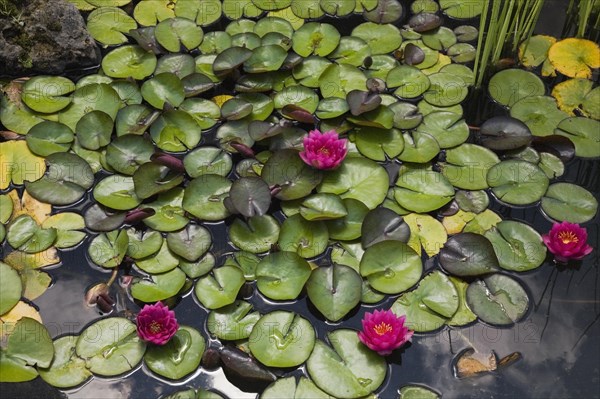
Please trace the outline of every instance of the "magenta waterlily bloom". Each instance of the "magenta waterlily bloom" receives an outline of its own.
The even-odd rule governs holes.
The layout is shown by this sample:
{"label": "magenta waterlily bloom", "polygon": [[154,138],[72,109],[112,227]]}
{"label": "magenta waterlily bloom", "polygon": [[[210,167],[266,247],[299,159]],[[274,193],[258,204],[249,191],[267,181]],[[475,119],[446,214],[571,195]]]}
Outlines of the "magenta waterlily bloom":
{"label": "magenta waterlily bloom", "polygon": [[337,168],[341,163],[347,154],[347,140],[339,138],[337,133],[333,130],[323,133],[318,130],[311,130],[307,136],[303,139],[304,150],[299,155],[305,163],[318,169],[329,170]]}
{"label": "magenta waterlily bloom", "polygon": [[587,230],[581,227],[577,224],[566,222],[555,223],[548,234],[541,237],[551,253],[555,255],[555,259],[560,262],[566,263],[570,260],[577,260],[581,259],[588,254],[592,252],[593,248],[587,244]]}
{"label": "magenta waterlily bloom", "polygon": [[138,335],[142,340],[153,343],[157,345],[164,345],[173,337],[179,328],[178,322],[175,317],[175,313],[159,301],[153,305],[145,305],[141,311],[137,314],[137,331]]}
{"label": "magenta waterlily bloom", "polygon": [[359,340],[372,350],[383,356],[391,354],[393,350],[398,348],[403,345],[411,339],[413,332],[404,325],[405,321],[405,316],[398,317],[390,310],[376,310],[372,313],[366,312],[362,321],[363,330],[358,333]]}

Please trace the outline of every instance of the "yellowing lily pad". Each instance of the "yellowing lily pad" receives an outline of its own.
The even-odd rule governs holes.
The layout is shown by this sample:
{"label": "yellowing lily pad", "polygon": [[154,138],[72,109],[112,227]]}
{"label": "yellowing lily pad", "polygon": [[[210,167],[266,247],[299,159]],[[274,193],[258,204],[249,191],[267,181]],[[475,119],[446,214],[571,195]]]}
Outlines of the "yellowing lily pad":
{"label": "yellowing lily pad", "polygon": [[579,114],[597,119],[600,119],[600,88],[593,89],[593,82],[587,79],[577,78],[564,81],[556,85],[552,91],[552,96],[556,99],[558,107],[563,111],[567,113],[571,116],[575,116]]}
{"label": "yellowing lily pad", "polygon": [[404,216],[404,221],[410,226],[411,234],[407,245],[421,255],[421,246],[423,248],[429,257],[431,257],[437,254],[443,246],[448,237],[444,225],[429,215],[423,214],[412,213]]}
{"label": "yellowing lily pad", "polygon": [[30,152],[26,142],[22,140],[14,140],[0,143],[0,165],[3,165],[0,169],[0,190],[6,189],[11,182],[18,185],[23,184],[25,180],[34,181],[39,179],[46,172],[46,166],[43,158],[37,156]]}
{"label": "yellowing lily pad", "polygon": [[548,52],[548,57],[553,66],[561,73],[569,77],[584,78],[591,78],[592,74],[592,69],[600,68],[600,47],[595,43],[589,40],[576,38],[567,38],[556,43],[551,46]]}

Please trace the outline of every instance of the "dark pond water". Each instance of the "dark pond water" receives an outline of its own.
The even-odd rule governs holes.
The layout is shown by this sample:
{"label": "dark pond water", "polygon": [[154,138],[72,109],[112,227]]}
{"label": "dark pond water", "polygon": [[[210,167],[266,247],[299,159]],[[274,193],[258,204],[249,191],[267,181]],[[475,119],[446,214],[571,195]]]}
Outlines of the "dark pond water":
{"label": "dark pond water", "polygon": [[[412,343],[389,358],[390,368],[386,382],[378,392],[380,398],[398,398],[397,388],[408,383],[426,385],[443,394],[443,398],[600,398],[600,275],[599,271],[600,219],[599,215],[587,225],[590,244],[597,249],[581,263],[567,269],[555,266],[549,256],[541,267],[530,272],[518,274],[517,278],[526,285],[532,300],[526,317],[519,323],[509,328],[496,328],[479,322],[466,327],[425,334],[415,334]],[[142,366],[128,376],[111,379],[94,378],[80,389],[61,392],[49,386],[39,379],[29,383],[13,384],[0,384],[0,398],[50,398],[59,397],[80,398],[153,398],[188,387],[212,389],[233,398],[254,398],[257,394],[244,392],[232,385],[220,370],[209,372],[201,368],[186,379],[175,383],[161,380],[151,374]],[[77,248],[61,253],[62,266],[50,271],[53,278],[53,286],[36,301],[45,324],[53,337],[69,333],[78,333],[88,324],[100,316],[95,308],[88,308],[83,301],[83,294],[90,285],[108,279],[108,273],[92,267],[86,255],[89,238]],[[493,350],[500,358],[519,351],[521,360],[501,370],[478,377],[459,379],[453,375],[452,364],[457,354],[470,347],[488,355]],[[293,303],[271,303],[255,293],[247,299],[261,312],[278,309],[294,310],[313,322],[319,338],[324,338],[326,332],[340,327],[359,328],[363,313],[374,308],[364,306],[338,325],[324,323],[318,313],[308,305],[305,296]],[[574,182],[590,190],[596,197],[600,197],[600,161],[574,160],[567,165],[565,175],[560,180]],[[190,290],[175,309],[179,322],[197,328],[207,336],[205,321],[208,311],[201,307]],[[551,224],[536,207],[516,209],[495,204],[493,208],[506,219],[521,220],[533,224],[538,232],[548,232]],[[544,23],[540,32],[558,35],[566,1],[549,1],[542,19]],[[217,257],[230,251],[223,224],[209,226],[216,238],[212,251]],[[117,295],[117,311],[138,310],[123,291]],[[379,308],[389,308],[395,296],[375,306]],[[435,262],[427,261],[426,270],[439,267]]]}

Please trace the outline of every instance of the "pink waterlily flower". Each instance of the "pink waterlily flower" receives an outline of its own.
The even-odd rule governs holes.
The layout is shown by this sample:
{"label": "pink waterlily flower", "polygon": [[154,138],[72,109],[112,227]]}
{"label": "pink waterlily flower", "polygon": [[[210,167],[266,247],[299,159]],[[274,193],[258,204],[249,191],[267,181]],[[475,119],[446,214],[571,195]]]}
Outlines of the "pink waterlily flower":
{"label": "pink waterlily flower", "polygon": [[337,133],[333,130],[323,133],[318,130],[311,130],[307,136],[303,139],[304,150],[299,155],[305,163],[321,170],[329,170],[337,168],[341,163],[347,154],[347,140],[339,138]]}
{"label": "pink waterlily flower", "polygon": [[141,311],[137,314],[137,331],[138,335],[142,340],[153,343],[157,345],[164,345],[173,337],[179,328],[178,322],[175,317],[175,313],[159,301],[153,305],[145,305]]}
{"label": "pink waterlily flower", "polygon": [[567,263],[570,260],[577,260],[581,259],[588,254],[592,252],[593,248],[587,244],[587,230],[581,227],[577,224],[566,222],[555,223],[548,234],[541,236],[544,242],[551,253],[555,255],[555,259],[559,262]]}
{"label": "pink waterlily flower", "polygon": [[403,345],[411,339],[413,332],[404,325],[405,321],[405,316],[398,317],[390,310],[376,310],[372,313],[366,312],[362,321],[363,330],[358,333],[359,340],[372,350],[383,356],[391,354],[393,350]]}

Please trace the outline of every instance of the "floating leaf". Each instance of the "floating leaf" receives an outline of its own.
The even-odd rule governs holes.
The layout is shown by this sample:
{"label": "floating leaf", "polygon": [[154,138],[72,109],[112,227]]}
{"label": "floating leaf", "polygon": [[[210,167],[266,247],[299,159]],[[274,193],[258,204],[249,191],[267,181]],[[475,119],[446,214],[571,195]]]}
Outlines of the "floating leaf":
{"label": "floating leaf", "polygon": [[0,189],[3,190],[9,187],[11,183],[18,185],[23,184],[25,180],[34,181],[40,179],[46,170],[46,166],[43,159],[33,154],[29,149],[25,141],[12,140],[10,141],[0,142],[0,164],[4,166],[0,169]]}
{"label": "floating leaf", "polygon": [[155,211],[154,215],[143,220],[144,224],[153,229],[159,231],[164,231],[168,232],[182,229],[189,221],[182,206],[184,195],[184,189],[179,187],[164,193],[159,194],[158,199],[151,203],[144,205]]}
{"label": "floating leaf", "polygon": [[261,316],[257,311],[252,312],[252,305],[248,302],[237,300],[232,304],[210,312],[207,319],[207,328],[210,333],[221,339],[234,341],[248,338],[250,336],[252,329]]}
{"label": "floating leaf", "polygon": [[457,276],[478,276],[494,272],[498,270],[498,259],[491,243],[487,238],[482,235],[471,233],[460,233],[449,238],[440,252],[440,262],[444,269],[450,273]]}
{"label": "floating leaf", "polygon": [[55,76],[34,76],[23,84],[21,98],[25,104],[35,111],[49,114],[60,111],[71,103],[71,98],[67,95],[71,93],[75,90],[75,86],[73,82],[65,77]]}
{"label": "floating leaf", "polygon": [[506,275],[500,274],[494,274],[481,280],[477,280],[469,285],[467,292],[467,302],[469,306],[480,319],[488,323],[498,325],[510,325],[520,320],[526,312],[529,306],[529,298],[526,292],[518,281]]}
{"label": "floating leaf", "polygon": [[504,202],[515,205],[525,205],[533,203],[541,199],[549,185],[549,181],[545,174],[538,166],[525,161],[515,160],[507,160],[492,166],[489,170],[487,176],[487,181],[493,192],[496,197]]}
{"label": "floating leaf", "polygon": [[76,131],[78,142],[83,148],[94,151],[106,146],[111,142],[111,137],[114,123],[111,116],[102,111],[97,110],[86,114],[77,122],[75,131]]}
{"label": "floating leaf", "polygon": [[229,213],[223,204],[223,200],[228,196],[232,182],[224,177],[218,175],[208,174],[192,180],[186,189],[183,201],[183,208],[188,212],[202,220],[215,221],[224,219]]}
{"label": "floating leaf", "polygon": [[[145,51],[142,47],[135,45],[126,45],[117,48],[108,53],[102,60],[102,69],[108,76],[116,78],[124,78],[131,77],[137,80],[142,80],[153,73],[157,64],[157,58],[153,53]],[[149,4],[149,1],[145,1],[140,4]]]}
{"label": "floating leaf", "polygon": [[119,45],[127,42],[128,40],[124,33],[128,33],[130,30],[138,28],[135,20],[128,15],[124,10],[116,7],[101,7],[91,12],[87,18],[87,27],[92,37],[104,45]]}
{"label": "floating leaf", "polygon": [[450,182],[455,187],[468,190],[475,190],[484,189],[488,187],[486,176],[490,167],[500,162],[500,160],[495,153],[483,147],[472,144],[463,144],[455,148],[446,150],[446,162],[441,164],[442,173]]}
{"label": "floating leaf", "polygon": [[499,223],[485,233],[485,237],[489,239],[492,244],[498,260],[499,266],[506,270],[519,271],[525,271],[534,269],[540,266],[544,261],[546,257],[546,248],[542,241],[542,238],[536,230],[529,225],[516,221],[506,220]]}
{"label": "floating leaf", "polygon": [[254,357],[266,366],[275,367],[293,367],[304,363],[311,353],[315,344],[315,331],[309,321],[295,313],[283,311],[274,311],[265,315],[255,324],[249,339],[249,347]]}
{"label": "floating leaf", "polygon": [[535,136],[545,136],[550,135],[560,122],[568,117],[568,114],[558,109],[554,98],[547,96],[530,96],[515,103],[511,109],[510,115],[524,122]]}
{"label": "floating leaf", "polygon": [[243,272],[238,267],[225,265],[218,268],[213,269],[210,274],[200,278],[195,285],[195,293],[202,305],[208,309],[217,309],[230,304],[234,302],[239,291],[245,281]]}
{"label": "floating leaf", "polygon": [[0,298],[0,315],[3,315],[8,312],[18,303],[21,298],[22,290],[23,289],[20,277],[16,270],[15,270],[8,265],[0,261],[0,292],[2,292],[2,296]]}
{"label": "floating leaf", "polygon": [[160,346],[154,345],[149,347],[144,357],[144,363],[150,370],[159,375],[174,380],[180,379],[196,370],[199,365],[206,346],[205,340],[197,330],[189,326],[181,325],[173,337],[164,345]]}
{"label": "floating leaf", "polygon": [[598,207],[598,203],[594,195],[587,190],[574,184],[561,182],[552,184],[542,198],[541,202],[542,210],[551,218],[558,221],[567,221],[573,223],[583,223],[593,219],[597,212]]}
{"label": "floating leaf", "polygon": [[142,259],[154,255],[160,250],[163,243],[163,237],[159,232],[151,230],[146,231],[140,230],[136,230],[132,228],[127,229],[128,243],[127,255],[134,259]]}
{"label": "floating leaf", "polygon": [[464,326],[471,323],[477,319],[477,317],[471,310],[468,306],[466,299],[466,292],[469,284],[463,281],[458,278],[450,276],[449,279],[454,285],[458,294],[459,301],[459,305],[457,311],[447,323],[450,326]]}
{"label": "floating leaf", "polygon": [[545,92],[545,87],[541,79],[534,74],[530,72],[519,69],[506,69],[495,74],[490,80],[488,88],[490,96],[496,101],[505,106],[512,107],[518,101],[524,98],[532,96],[542,96]]}
{"label": "floating leaf", "polygon": [[126,231],[122,230],[115,230],[110,232],[101,234],[97,236],[92,240],[88,249],[88,253],[92,261],[98,265],[109,268],[113,268],[120,265],[128,249],[128,237]]}
{"label": "floating leaf", "polygon": [[54,358],[48,368],[38,368],[39,376],[47,383],[58,388],[69,388],[81,385],[93,375],[86,367],[85,361],[75,354],[75,349],[78,336],[72,335],[67,335],[54,340]]}
{"label": "floating leaf", "polygon": [[548,58],[554,67],[561,73],[569,77],[590,79],[592,75],[592,69],[600,68],[600,48],[598,44],[586,39],[576,38],[566,38],[553,44],[548,51]]}
{"label": "floating leaf", "polygon": [[341,319],[360,303],[361,299],[362,285],[362,280],[359,274],[350,267],[342,265],[333,265],[329,267],[320,267],[314,270],[306,284],[307,293],[310,300],[321,313],[329,320],[336,322]]}
{"label": "floating leaf", "polygon": [[401,174],[398,178],[394,193],[394,197],[399,205],[409,210],[423,213],[432,211],[441,207],[450,201],[454,195],[454,189],[449,181],[441,174],[436,172],[425,170],[412,170]]}
{"label": "floating leaf", "polygon": [[11,247],[27,253],[37,253],[45,250],[52,246],[56,239],[57,235],[56,229],[52,228],[44,229],[29,215],[20,215],[11,221],[7,229],[7,234],[6,238]]}
{"label": "floating leaf", "polygon": [[400,394],[399,399],[438,399],[442,396],[437,392],[427,387],[422,386],[418,385],[405,385],[400,388],[399,393]]}
{"label": "floating leaf", "polygon": [[154,153],[155,149],[151,141],[145,137],[132,134],[127,134],[112,140],[108,146],[106,152],[106,162],[117,172],[128,175],[133,175],[140,165],[150,162],[150,158]]}
{"label": "floating leaf", "polygon": [[141,279],[133,283],[131,287],[131,294],[133,298],[146,303],[152,303],[175,296],[185,284],[186,276],[182,270],[177,267],[167,272],[159,274],[152,275],[150,279]]}
{"label": "floating leaf", "polygon": [[532,140],[532,135],[527,125],[515,118],[504,116],[497,116],[487,120],[481,125],[480,130],[479,142],[483,146],[493,150],[507,150],[516,149],[528,145]]}
{"label": "floating leaf", "polygon": [[432,257],[439,252],[448,238],[443,225],[437,220],[431,216],[423,214],[411,213],[404,216],[404,222],[410,227],[410,236],[407,245],[413,249],[417,254],[421,255],[421,248],[423,248],[428,256]]}
{"label": "floating leaf", "polygon": [[284,251],[272,253],[263,258],[258,264],[256,268],[256,274],[257,286],[261,293],[269,298],[277,300],[292,300],[297,298],[311,274],[311,268],[308,262],[294,252]]}
{"label": "floating leaf", "polygon": [[436,111],[425,115],[422,123],[417,127],[417,131],[429,134],[435,138],[442,149],[446,148],[455,147],[465,142],[469,136],[469,129],[464,119],[459,115],[452,112],[440,111]]}
{"label": "floating leaf", "polygon": [[212,239],[210,233],[205,227],[193,224],[188,224],[184,229],[178,232],[173,232],[168,234],[166,240],[169,248],[172,252],[186,260],[190,261],[196,261],[208,251],[212,243]]}
{"label": "floating leaf", "polygon": [[600,157],[600,148],[597,144],[600,140],[600,122],[592,119],[580,117],[574,117],[565,119],[559,123],[554,133],[569,138],[575,146],[576,155],[583,158],[591,158]]}
{"label": "floating leaf", "polygon": [[379,242],[390,240],[399,241],[404,243],[408,242],[410,235],[410,229],[403,218],[390,209],[380,207],[370,211],[365,215],[361,231],[361,241],[363,248],[367,248]]}
{"label": "floating leaf", "polygon": [[253,253],[262,253],[268,251],[278,240],[280,230],[279,225],[276,219],[269,215],[250,217],[246,222],[236,218],[229,228],[229,236],[232,243],[241,249]]}
{"label": "floating leaf", "polygon": [[162,21],[156,26],[155,33],[157,42],[167,50],[174,53],[180,52],[182,46],[188,50],[192,50],[201,44],[203,37],[203,30],[193,22],[186,18],[177,18],[170,18]]}

